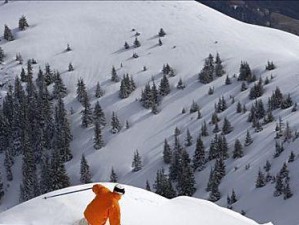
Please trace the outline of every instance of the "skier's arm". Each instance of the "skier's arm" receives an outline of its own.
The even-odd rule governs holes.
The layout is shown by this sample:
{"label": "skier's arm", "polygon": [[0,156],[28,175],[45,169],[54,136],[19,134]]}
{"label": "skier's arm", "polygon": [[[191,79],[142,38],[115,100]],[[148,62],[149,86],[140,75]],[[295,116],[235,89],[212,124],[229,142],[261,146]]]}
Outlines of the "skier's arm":
{"label": "skier's arm", "polygon": [[113,206],[109,209],[109,219],[110,225],[120,225],[120,208],[118,202],[115,202]]}

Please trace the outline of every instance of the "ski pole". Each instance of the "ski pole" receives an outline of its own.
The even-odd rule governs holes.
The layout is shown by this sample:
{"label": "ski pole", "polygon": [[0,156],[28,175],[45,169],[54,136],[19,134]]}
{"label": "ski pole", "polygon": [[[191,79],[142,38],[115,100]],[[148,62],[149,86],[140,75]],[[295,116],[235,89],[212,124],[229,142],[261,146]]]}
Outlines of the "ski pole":
{"label": "ski pole", "polygon": [[91,187],[89,188],[84,189],[73,191],[63,193],[50,196],[45,196],[44,199],[46,199],[60,196],[69,194],[79,192],[89,190],[93,188]]}

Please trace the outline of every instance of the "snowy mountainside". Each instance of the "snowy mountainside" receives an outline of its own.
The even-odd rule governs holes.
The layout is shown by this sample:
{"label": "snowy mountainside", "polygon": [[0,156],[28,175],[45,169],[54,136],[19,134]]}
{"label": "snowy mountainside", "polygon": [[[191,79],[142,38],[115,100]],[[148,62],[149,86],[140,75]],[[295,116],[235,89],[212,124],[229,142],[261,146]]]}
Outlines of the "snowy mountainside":
{"label": "snowy mountainside", "polygon": [[[188,197],[180,197],[170,200],[164,198],[160,196],[144,190],[130,186],[125,186],[127,192],[120,201],[122,224],[158,224],[184,224],[188,225],[196,223],[204,223],[208,225],[216,224],[223,225],[257,225],[257,223],[237,213],[221,207],[207,201]],[[41,196],[14,207],[0,214],[0,224],[34,224],[54,225],[58,224],[63,225],[70,224],[74,224],[82,218],[84,210],[88,203],[93,199],[94,195],[90,189],[89,191],[80,192],[54,198],[45,199]],[[64,189],[54,192],[48,193],[46,196],[82,189],[92,186],[89,184]],[[106,183],[105,185],[112,189],[113,183]]]}
{"label": "snowy mountainside", "polygon": [[[259,190],[254,187],[259,168],[263,168],[267,159],[272,162],[271,174],[276,175],[293,149],[298,159],[298,141],[287,143],[280,157],[273,159],[275,148],[275,122],[265,125],[263,131],[255,133],[250,123],[246,122],[249,112],[242,114],[236,114],[236,102],[239,101],[249,109],[254,102],[248,98],[249,90],[240,93],[240,82],[232,75],[239,74],[240,61],[247,61],[255,75],[264,79],[272,74],[274,78],[265,88],[265,93],[261,98],[265,104],[277,85],[285,95],[289,92],[294,102],[298,102],[299,41],[298,37],[284,32],[241,23],[195,2],[145,1],[121,2],[19,2],[0,5],[0,35],[5,23],[13,30],[16,40],[7,43],[1,36],[0,45],[6,54],[5,62],[0,66],[1,82],[12,81],[22,70],[13,57],[20,52],[25,61],[34,57],[39,64],[33,67],[35,79],[39,68],[49,63],[53,69],[59,70],[69,93],[64,99],[67,109],[75,111],[70,117],[74,139],[71,144],[73,159],[65,164],[73,185],[80,183],[80,160],[83,152],[90,166],[93,181],[108,181],[112,166],[115,170],[120,182],[144,188],[147,179],[153,185],[158,168],[169,168],[162,160],[163,143],[165,138],[173,145],[174,139],[173,135],[175,127],[180,128],[182,133],[179,138],[183,144],[187,127],[195,140],[204,121],[209,122],[219,97],[224,96],[230,107],[218,115],[221,119],[220,128],[225,115],[231,122],[235,130],[226,136],[230,148],[229,152],[231,156],[236,137],[243,142],[248,128],[255,142],[244,149],[244,157],[237,159],[226,159],[226,174],[219,187],[222,197],[217,203],[226,207],[226,197],[234,189],[239,197],[233,208],[237,212],[245,211],[247,216],[262,223],[270,221],[280,225],[298,225],[299,217],[294,211],[299,201],[298,189],[299,183],[298,160],[289,165],[293,197],[287,200],[282,197],[273,198],[274,184],[268,184]],[[93,128],[81,128],[81,105],[76,99],[76,86],[79,78],[83,78],[91,98],[92,107],[98,99],[109,122],[112,112],[116,111],[123,125],[127,119],[132,127],[117,134],[110,134],[109,125],[103,131],[105,147],[96,151],[93,147]],[[162,66],[167,63],[174,68],[176,76],[169,79],[171,90],[170,94],[164,97],[160,106],[161,112],[155,115],[142,107],[138,101],[146,83],[154,78],[157,86],[162,76],[161,72]],[[198,75],[204,64],[204,60],[210,53],[214,55],[219,52],[227,73],[232,79],[232,85],[224,85],[225,75],[206,85],[201,84],[198,80]],[[20,157],[13,167],[14,179],[11,183],[4,179],[5,193],[0,209],[4,210],[18,203],[19,187],[22,177],[21,171],[22,163]],[[112,65],[120,76],[127,72],[134,77],[137,88],[127,99],[118,98],[119,84],[110,81]],[[205,170],[195,173],[197,191],[193,196],[206,199],[210,196],[206,190],[210,169],[215,162],[208,162]],[[276,120],[280,115],[284,122],[289,121],[293,130],[299,129],[298,112],[291,113],[291,109],[273,111]],[[141,171],[133,173],[131,166],[133,154],[137,148],[142,156],[143,166]],[[194,99],[201,108],[202,118],[198,120],[194,114],[181,114],[183,106],[188,110]],[[141,47],[124,50],[123,46],[126,40],[132,46],[136,31],[140,32]],[[30,27],[21,33],[17,28],[17,21],[23,14],[27,17]],[[105,95],[99,99],[94,98],[95,87],[98,80],[105,91]],[[207,152],[213,135],[213,126],[208,125],[210,136],[202,138]],[[166,31],[166,36],[162,38],[163,46],[158,45],[158,32],[161,27]],[[274,71],[265,71],[265,66],[268,60],[273,61],[277,67]],[[186,84],[186,88],[179,91],[175,87],[181,77]],[[194,144],[186,149],[192,157],[195,148]],[[74,65],[75,70],[71,72],[66,71],[70,62]],[[212,85],[216,92],[212,95],[206,94]],[[63,52],[69,42],[73,51]],[[136,59],[131,58],[134,51],[140,56]],[[231,103],[230,95],[235,97],[235,104]],[[4,97],[6,91],[5,87],[0,90]],[[4,154],[0,154],[0,160],[4,161]],[[244,169],[250,163],[250,169]],[[147,67],[146,71],[142,70],[143,66]]]}

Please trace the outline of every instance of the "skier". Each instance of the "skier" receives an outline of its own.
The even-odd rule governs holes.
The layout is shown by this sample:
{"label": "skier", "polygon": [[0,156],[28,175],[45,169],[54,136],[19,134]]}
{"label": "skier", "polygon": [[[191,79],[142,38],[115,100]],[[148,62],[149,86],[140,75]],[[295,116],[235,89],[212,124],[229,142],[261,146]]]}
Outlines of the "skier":
{"label": "skier", "polygon": [[110,225],[120,225],[120,218],[121,216],[119,202],[118,202],[121,198],[121,196],[125,193],[125,189],[120,185],[116,184],[112,192],[107,188],[100,184],[95,184],[92,189],[95,194],[96,194],[95,198],[91,201],[87,207],[84,212],[84,218],[80,221],[79,225],[105,225],[108,218]]}

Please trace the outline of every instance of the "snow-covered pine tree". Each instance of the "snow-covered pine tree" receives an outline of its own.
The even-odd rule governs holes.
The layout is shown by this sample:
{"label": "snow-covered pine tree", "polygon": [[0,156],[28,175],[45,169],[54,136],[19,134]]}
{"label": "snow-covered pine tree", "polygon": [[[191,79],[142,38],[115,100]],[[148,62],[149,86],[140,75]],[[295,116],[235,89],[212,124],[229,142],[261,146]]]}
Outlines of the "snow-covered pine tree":
{"label": "snow-covered pine tree", "polygon": [[235,158],[239,158],[243,157],[244,153],[243,152],[243,147],[239,139],[236,139],[235,141],[233,155],[234,160]]}
{"label": "snow-covered pine tree", "polygon": [[4,189],[3,184],[1,170],[0,173],[0,202],[3,197],[4,195]]}
{"label": "snow-covered pine tree", "polygon": [[201,127],[201,136],[205,137],[210,135],[209,134],[208,132],[207,125],[205,119],[204,122]]}
{"label": "snow-covered pine tree", "polygon": [[[216,54],[215,63],[215,74],[217,77],[221,77],[224,73],[225,75],[225,72],[222,64],[222,60],[220,58],[219,53]],[[228,85],[230,81],[229,77],[227,75],[226,82],[224,82]]]}
{"label": "snow-covered pine tree", "polygon": [[[186,151],[182,151],[185,153],[182,153],[188,156],[187,161],[183,162],[184,165],[181,171],[178,181],[177,186],[179,196],[180,195],[188,196],[192,196],[196,190],[195,186],[196,184],[195,178],[194,175],[194,171],[191,166],[190,163],[190,159],[188,154]],[[182,158],[184,159],[184,155]]]}
{"label": "snow-covered pine tree", "polygon": [[12,154],[10,150],[10,148],[6,148],[5,151],[5,155],[4,164],[6,171],[6,177],[8,181],[12,181],[13,179],[12,167],[13,163],[13,158]]}
{"label": "snow-covered pine tree", "polygon": [[71,62],[70,64],[69,62],[68,69],[69,72],[74,71],[74,68]]}
{"label": "snow-covered pine tree", "polygon": [[88,163],[83,153],[82,155],[80,165],[80,182],[84,184],[90,183],[92,182],[91,180],[91,176]]}
{"label": "snow-covered pine tree", "polygon": [[149,182],[150,181],[146,180],[146,189],[147,191],[151,191],[151,187]]}
{"label": "snow-covered pine tree", "polygon": [[101,87],[99,82],[97,82],[95,93],[95,97],[98,98],[102,97],[104,95],[104,91]]}
{"label": "snow-covered pine tree", "polygon": [[155,193],[167,198],[172,198],[176,197],[176,193],[174,188],[173,187],[172,183],[169,178],[165,173],[164,169],[163,168],[157,171],[155,183],[154,182],[153,188],[156,190]]}
{"label": "snow-covered pine tree", "polygon": [[199,74],[199,81],[204,84],[206,84],[212,82],[214,78],[214,70],[215,72],[213,55],[209,54],[208,58],[205,59],[205,63],[204,66]]}
{"label": "snow-covered pine tree", "polygon": [[158,42],[159,46],[162,46],[163,44],[160,38],[159,38]]}
{"label": "snow-covered pine tree", "polygon": [[24,30],[30,26],[28,25],[26,17],[23,15],[19,20],[19,30],[23,31]]}
{"label": "snow-covered pine tree", "polygon": [[260,168],[258,174],[256,181],[256,185],[255,183],[256,188],[260,188],[265,186],[266,184],[265,176],[263,172],[262,172]]}
{"label": "snow-covered pine tree", "polygon": [[86,101],[87,92],[85,84],[82,78],[80,78],[79,80],[78,78],[77,87],[77,99],[82,105],[85,99]]}
{"label": "snow-covered pine tree", "polygon": [[94,135],[94,148],[97,150],[101,149],[104,145],[104,143],[102,135],[102,130],[99,122],[97,121],[95,122]]}
{"label": "snow-covered pine tree", "polygon": [[52,95],[54,99],[58,99],[59,95],[62,99],[63,98],[67,95],[67,89],[63,82],[63,81],[59,72],[57,70],[54,76],[55,77],[54,80],[53,92]]}
{"label": "snow-covered pine tree", "polygon": [[73,137],[72,136],[70,128],[70,124],[68,120],[63,100],[60,96],[55,107],[55,112],[54,119],[55,117],[54,125],[53,138],[52,142],[54,143],[55,149],[57,149],[60,153],[61,160],[62,162],[66,162],[72,159],[72,155],[70,147],[70,143]]}
{"label": "snow-covered pine tree", "polygon": [[166,34],[164,30],[162,29],[164,28],[160,28],[160,30],[158,34],[159,37],[164,37]]}
{"label": "snow-covered pine tree", "polygon": [[197,103],[193,100],[192,104],[190,108],[190,113],[193,113],[198,111],[199,109],[199,107]]}
{"label": "snow-covered pine tree", "polygon": [[57,148],[54,148],[51,159],[50,170],[50,179],[51,177],[50,185],[51,183],[49,190],[52,191],[57,190],[71,186],[70,185],[70,180],[68,176],[64,165],[61,159],[60,152]]}
{"label": "snow-covered pine tree", "polygon": [[129,49],[130,47],[128,43],[126,42],[125,41],[124,47],[125,49]]}
{"label": "snow-covered pine tree", "polygon": [[3,50],[0,46],[0,64],[3,63],[5,55]]}
{"label": "snow-covered pine tree", "polygon": [[118,177],[113,167],[112,167],[110,175],[110,181],[109,182],[117,183],[118,181]]}
{"label": "snow-covered pine tree", "polygon": [[137,149],[134,153],[134,155],[132,165],[133,170],[131,171],[136,172],[142,169],[142,162],[141,157],[138,150]]}
{"label": "snow-covered pine tree", "polygon": [[98,123],[102,126],[105,126],[106,124],[106,120],[105,115],[100,105],[99,101],[97,101],[94,108],[93,115],[93,121],[96,122],[100,122]]}
{"label": "snow-covered pine tree", "polygon": [[47,193],[47,192],[51,191],[51,179],[50,175],[51,175],[50,161],[48,156],[46,155],[43,159],[41,163],[41,175],[39,181],[40,193],[43,194]]}
{"label": "snow-covered pine tree", "polygon": [[165,96],[169,94],[170,92],[170,87],[168,79],[166,75],[164,73],[160,83],[159,88],[159,93],[161,96]]}
{"label": "snow-covered pine tree", "polygon": [[84,108],[82,111],[82,127],[85,127],[86,128],[92,124],[93,120],[93,115],[90,103],[89,98],[86,92],[86,96],[85,94],[82,104]]}
{"label": "snow-covered pine tree", "polygon": [[4,30],[4,39],[8,41],[13,41],[14,39],[14,37],[10,29],[7,25],[5,25]]}
{"label": "snow-covered pine tree", "polygon": [[249,130],[247,130],[246,137],[245,136],[245,141],[244,145],[247,146],[248,146],[253,143],[253,141],[250,134]]}
{"label": "snow-covered pine tree", "polygon": [[295,155],[293,151],[292,150],[289,156],[288,161],[289,163],[294,162],[295,158]]}
{"label": "snow-covered pine tree", "polygon": [[185,142],[185,144],[187,147],[192,145],[193,143],[193,138],[191,134],[190,133],[189,129],[187,129],[186,137]]}
{"label": "snow-covered pine tree", "polygon": [[203,142],[201,138],[201,136],[200,135],[197,139],[196,146],[192,161],[193,163],[193,167],[194,171],[198,170],[200,171],[204,168],[205,160],[205,150]]}
{"label": "snow-covered pine tree", "polygon": [[45,66],[45,79],[46,85],[51,85],[49,84],[53,83],[54,79],[53,73],[51,69],[49,64],[47,63]]}
{"label": "snow-covered pine tree", "polygon": [[225,135],[231,132],[232,132],[233,128],[231,125],[231,124],[227,118],[225,116],[222,129],[223,134],[225,134]]}
{"label": "snow-covered pine tree", "polygon": [[114,112],[112,112],[111,123],[111,131],[112,133],[116,133],[120,132],[121,128],[121,125],[116,113]]}
{"label": "snow-covered pine tree", "polygon": [[232,83],[230,78],[227,74],[225,81],[225,85],[230,85]]}
{"label": "snow-covered pine tree", "polygon": [[246,62],[241,62],[240,68],[239,71],[239,75],[238,80],[243,81],[251,82],[253,81],[252,76],[253,78],[252,74],[249,64]]}
{"label": "snow-covered pine tree", "polygon": [[115,67],[113,65],[111,72],[111,81],[115,82],[119,82],[119,78],[116,71]]}
{"label": "snow-covered pine tree", "polygon": [[139,40],[138,41],[137,37],[135,37],[134,43],[133,43],[135,48],[137,48],[141,46],[141,44]]}
{"label": "snow-covered pine tree", "polygon": [[177,85],[177,89],[184,89],[186,87],[182,80],[182,78],[180,78]]}
{"label": "snow-covered pine tree", "polygon": [[172,152],[171,148],[166,139],[164,140],[163,155],[163,159],[166,164],[172,163],[171,162],[172,156]]}

